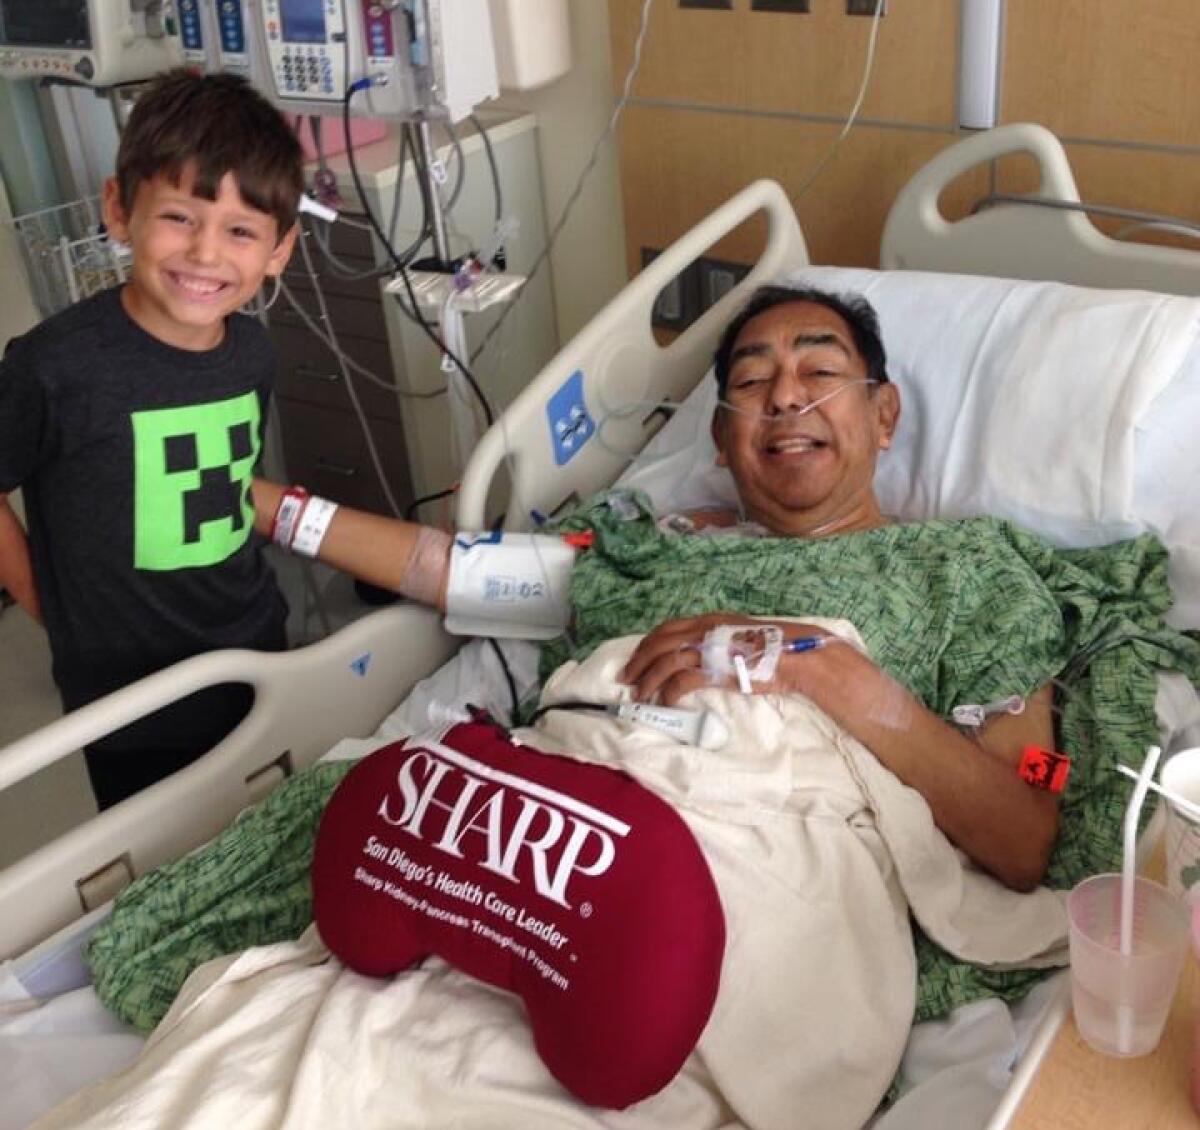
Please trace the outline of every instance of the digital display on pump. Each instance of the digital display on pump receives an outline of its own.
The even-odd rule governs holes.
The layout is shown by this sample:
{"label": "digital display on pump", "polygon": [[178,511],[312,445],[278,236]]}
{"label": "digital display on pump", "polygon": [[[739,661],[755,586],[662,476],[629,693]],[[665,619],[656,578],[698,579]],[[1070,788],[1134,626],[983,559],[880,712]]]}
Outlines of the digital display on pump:
{"label": "digital display on pump", "polygon": [[11,46],[23,46],[79,49],[91,47],[87,0],[0,0],[0,44]]}
{"label": "digital display on pump", "polygon": [[279,8],[282,27],[282,38],[284,42],[322,44],[326,42],[326,26],[323,0],[280,0]]}

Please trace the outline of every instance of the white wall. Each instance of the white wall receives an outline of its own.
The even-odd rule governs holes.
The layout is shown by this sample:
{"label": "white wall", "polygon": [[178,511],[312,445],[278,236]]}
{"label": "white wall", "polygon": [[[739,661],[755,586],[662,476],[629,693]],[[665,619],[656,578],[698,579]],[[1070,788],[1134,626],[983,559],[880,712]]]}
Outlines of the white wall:
{"label": "white wall", "polygon": [[[567,75],[541,89],[524,93],[505,93],[494,105],[533,112],[537,116],[544,195],[549,229],[557,222],[596,141],[607,125],[615,100],[611,63],[608,0],[569,0],[573,61]],[[627,281],[623,214],[616,148],[612,138],[606,144],[551,255],[558,332],[561,342],[570,339]]]}

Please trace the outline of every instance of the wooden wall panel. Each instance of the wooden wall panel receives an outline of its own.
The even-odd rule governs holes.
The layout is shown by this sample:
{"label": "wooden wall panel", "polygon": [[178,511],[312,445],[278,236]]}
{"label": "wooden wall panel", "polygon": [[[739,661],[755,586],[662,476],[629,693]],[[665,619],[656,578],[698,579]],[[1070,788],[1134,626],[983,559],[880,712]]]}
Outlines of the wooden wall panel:
{"label": "wooden wall panel", "polygon": [[[752,12],[749,0],[734,0],[734,11],[681,10],[675,0],[657,0],[619,144],[630,272],[641,269],[641,247],[664,247],[740,187],[759,176],[772,177],[794,195],[835,136],[860,81],[870,19],[844,16],[844,0],[814,0],[808,17]],[[1066,139],[1083,200],[1157,212],[1200,224],[1200,0],[1007,0],[1001,121],[1038,120]],[[957,125],[958,0],[888,0],[866,103],[844,146],[797,206],[814,261],[875,266],[884,220],[897,192],[918,166],[960,137]],[[609,0],[615,87],[621,88],[638,26],[642,0]],[[942,205],[952,218],[986,193],[988,172],[978,169],[946,193]],[[762,232],[738,231],[713,253],[742,262],[753,257]],[[1033,187],[1021,160],[1012,159],[999,170],[998,188],[1016,193]],[[1185,237],[1144,237],[1152,240],[1197,245]],[[1095,221],[1111,234],[1121,222]]]}
{"label": "wooden wall panel", "polygon": [[1200,154],[1200,3],[1193,0],[1008,0],[1002,99],[1005,121],[1036,120],[1062,136],[1190,146]]}
{"label": "wooden wall panel", "polygon": [[[844,117],[854,103],[865,61],[872,19],[846,16],[844,0],[812,0],[812,12],[801,15],[751,11],[749,0],[735,0],[734,10],[681,9],[673,0],[656,0],[633,93],[640,99],[667,99],[761,111]],[[881,21],[873,73],[861,113],[864,117],[948,127],[954,123],[959,0],[889,0],[887,15]],[[628,70],[643,0],[609,0],[613,31],[613,75],[618,88]],[[950,50],[932,48],[949,44]]]}
{"label": "wooden wall panel", "polygon": [[[735,114],[699,113],[682,114],[668,109],[629,106],[624,119],[621,151],[630,273],[641,268],[641,247],[663,248],[742,187],[761,176],[776,179],[790,193],[797,192],[837,135],[837,127],[788,119],[749,118]],[[884,218],[898,189],[948,141],[945,135],[864,127],[853,130],[817,180],[795,204],[814,262],[875,267]],[[947,192],[946,214],[960,215],[987,190],[986,170],[963,177]],[[742,228],[713,249],[715,256],[743,262],[753,259],[762,241],[761,230]]]}

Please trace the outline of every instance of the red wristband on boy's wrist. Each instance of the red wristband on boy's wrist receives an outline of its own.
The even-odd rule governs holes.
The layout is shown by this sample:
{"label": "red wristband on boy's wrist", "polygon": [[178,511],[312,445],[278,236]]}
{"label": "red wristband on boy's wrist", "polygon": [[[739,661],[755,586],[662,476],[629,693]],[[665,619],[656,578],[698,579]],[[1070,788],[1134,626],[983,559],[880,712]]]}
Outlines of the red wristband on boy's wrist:
{"label": "red wristband on boy's wrist", "polygon": [[284,550],[289,551],[304,510],[310,496],[308,491],[299,486],[291,486],[281,494],[271,525],[270,540]]}

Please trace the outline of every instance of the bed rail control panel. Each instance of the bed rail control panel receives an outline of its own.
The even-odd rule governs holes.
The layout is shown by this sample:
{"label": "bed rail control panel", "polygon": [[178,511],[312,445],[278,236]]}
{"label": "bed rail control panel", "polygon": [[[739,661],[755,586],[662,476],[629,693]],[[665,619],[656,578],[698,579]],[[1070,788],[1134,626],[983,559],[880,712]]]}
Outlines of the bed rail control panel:
{"label": "bed rail control panel", "polygon": [[85,912],[94,910],[115,898],[118,893],[133,882],[134,875],[130,856],[127,851],[76,882],[76,886],[82,908]]}

